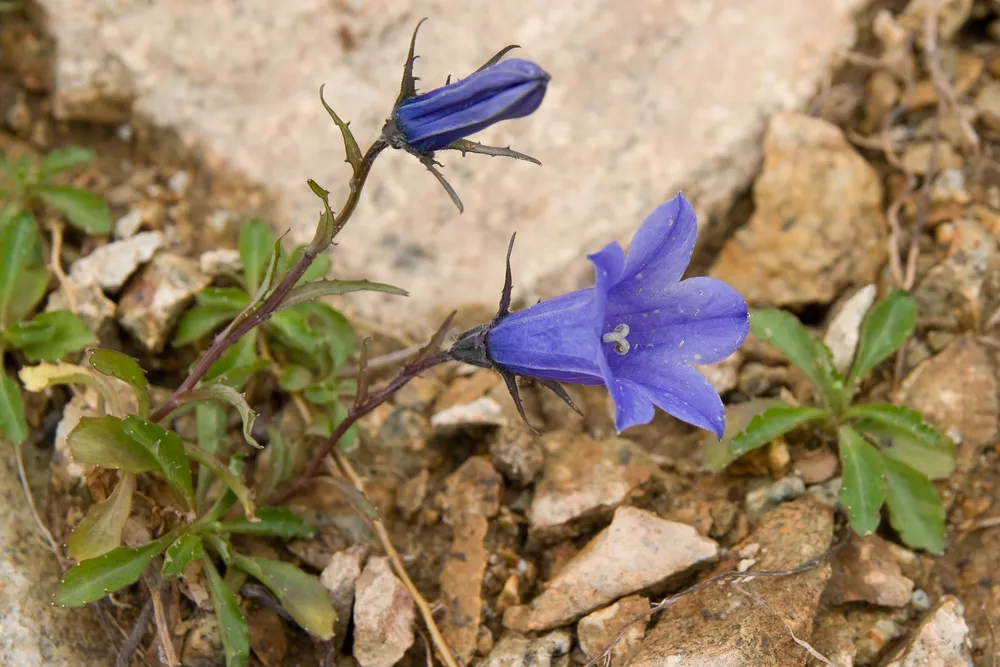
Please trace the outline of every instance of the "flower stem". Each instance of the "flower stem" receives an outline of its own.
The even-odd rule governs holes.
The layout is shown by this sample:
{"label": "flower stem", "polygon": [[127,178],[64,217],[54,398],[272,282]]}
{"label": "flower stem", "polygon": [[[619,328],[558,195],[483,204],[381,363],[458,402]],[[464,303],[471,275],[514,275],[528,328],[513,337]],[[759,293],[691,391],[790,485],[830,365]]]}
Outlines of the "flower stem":
{"label": "flower stem", "polygon": [[276,311],[320,252],[326,249],[344,226],[356,208],[364,185],[376,158],[388,145],[381,139],[374,142],[366,152],[359,168],[351,180],[349,193],[343,209],[333,217],[330,238],[308,244],[300,258],[267,298],[257,307],[215,339],[210,347],[202,356],[194,368],[166,402],[150,415],[150,420],[157,423],[179,405],[179,396],[194,387],[226,350],[238,341],[242,336],[267,319]]}

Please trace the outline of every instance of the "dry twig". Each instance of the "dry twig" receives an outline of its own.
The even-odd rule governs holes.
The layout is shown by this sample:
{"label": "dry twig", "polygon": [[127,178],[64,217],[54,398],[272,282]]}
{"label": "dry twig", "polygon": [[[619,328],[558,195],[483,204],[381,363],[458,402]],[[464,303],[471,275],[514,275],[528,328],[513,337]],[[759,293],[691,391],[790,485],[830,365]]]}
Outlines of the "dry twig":
{"label": "dry twig", "polygon": [[116,656],[115,667],[128,667],[130,663],[132,655],[136,652],[145,634],[153,614],[153,599],[151,596],[144,605],[134,624],[133,628],[126,641],[119,650]]}
{"label": "dry twig", "polygon": [[736,582],[732,582],[731,586],[741,593],[757,603],[765,607],[784,624],[790,636],[794,642],[803,648],[815,659],[830,667],[837,667],[807,642],[797,637],[786,619],[779,613],[764,599],[751,593],[739,586]]}
{"label": "dry twig", "polygon": [[166,616],[159,584],[154,579],[152,575],[147,575],[144,579],[151,597],[157,633],[163,652],[163,657],[168,667],[176,667],[180,665],[175,649]]}

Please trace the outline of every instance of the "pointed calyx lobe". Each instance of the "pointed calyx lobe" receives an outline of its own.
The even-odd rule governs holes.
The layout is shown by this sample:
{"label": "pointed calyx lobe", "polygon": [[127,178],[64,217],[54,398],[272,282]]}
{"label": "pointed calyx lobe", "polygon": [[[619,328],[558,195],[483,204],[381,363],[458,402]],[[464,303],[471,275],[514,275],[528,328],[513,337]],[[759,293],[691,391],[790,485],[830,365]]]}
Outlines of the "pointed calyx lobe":
{"label": "pointed calyx lobe", "polygon": [[680,281],[693,249],[698,225],[690,205],[681,195],[655,209],[635,234],[627,256],[616,242],[589,257],[595,268],[595,287],[565,294],[512,314],[505,312],[509,299],[509,277],[500,313],[492,322],[465,333],[451,350],[454,358],[497,370],[507,375],[524,375],[546,383],[605,384],[615,404],[615,421],[618,431],[652,420],[655,405],[679,419],[721,436],[725,425],[721,398],[695,366],[722,361],[740,346],[748,333],[749,317],[745,300],[736,290],[718,280],[701,277]]}

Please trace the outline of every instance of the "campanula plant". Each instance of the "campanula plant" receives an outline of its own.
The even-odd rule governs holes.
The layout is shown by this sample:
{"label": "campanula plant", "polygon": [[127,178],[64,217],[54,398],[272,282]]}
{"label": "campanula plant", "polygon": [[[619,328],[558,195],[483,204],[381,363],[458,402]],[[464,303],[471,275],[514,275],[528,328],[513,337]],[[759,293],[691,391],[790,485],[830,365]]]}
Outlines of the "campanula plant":
{"label": "campanula plant", "polygon": [[595,268],[595,286],[551,299],[515,313],[509,313],[511,283],[510,262],[499,313],[490,323],[465,332],[451,349],[452,358],[500,371],[524,418],[517,392],[515,375],[535,378],[567,400],[560,382],[607,386],[615,406],[615,424],[618,431],[652,420],[655,406],[684,421],[722,436],[726,419],[721,398],[704,376],[692,366],[720,362],[740,347],[749,330],[747,303],[734,288],[716,279],[701,277],[680,280],[689,263],[696,239],[697,221],[691,205],[679,194],[653,211],[638,229],[627,254],[616,241],[589,257]]}

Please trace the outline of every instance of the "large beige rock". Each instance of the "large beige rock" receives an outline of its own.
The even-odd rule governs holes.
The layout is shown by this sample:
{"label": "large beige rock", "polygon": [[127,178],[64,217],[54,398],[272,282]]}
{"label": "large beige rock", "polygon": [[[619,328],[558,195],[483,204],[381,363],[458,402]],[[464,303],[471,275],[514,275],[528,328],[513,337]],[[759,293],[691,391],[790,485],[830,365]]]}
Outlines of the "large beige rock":
{"label": "large beige rock", "polygon": [[[413,296],[380,310],[381,296],[351,298],[383,318],[406,322],[416,313],[452,303],[496,301],[502,281],[503,252],[511,231],[519,231],[515,262],[518,289],[548,293],[591,277],[584,255],[614,238],[627,239],[650,210],[683,187],[703,208],[726,199],[746,185],[760,159],[759,142],[768,115],[799,106],[814,93],[831,58],[853,42],[853,13],[868,0],[656,0],[624,3],[619,0],[481,3],[442,0],[339,2],[324,0],[262,0],[185,2],[121,0],[41,0],[62,54],[55,81],[78,81],[79,62],[97,63],[87,80],[127,79],[136,92],[134,111],[177,128],[185,139],[203,144],[218,160],[269,186],[281,197],[279,227],[292,227],[295,239],[306,239],[320,209],[304,182],[311,177],[334,191],[337,202],[347,189],[339,135],[316,97],[320,85],[364,145],[377,135],[395,97],[409,34],[420,17],[430,17],[421,34],[417,72],[425,89],[442,83],[448,74],[464,76],[506,43],[518,43],[553,76],[548,95],[538,114],[482,132],[483,142],[513,146],[541,159],[543,167],[480,156],[445,155],[445,172],[467,205],[461,218],[433,178],[410,157],[396,152],[380,159],[357,214],[344,233],[336,260],[339,271],[403,285]],[[101,64],[118,60],[130,71],[128,77],[99,72]]]}

